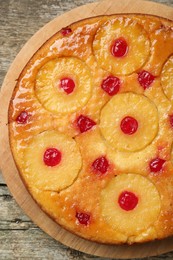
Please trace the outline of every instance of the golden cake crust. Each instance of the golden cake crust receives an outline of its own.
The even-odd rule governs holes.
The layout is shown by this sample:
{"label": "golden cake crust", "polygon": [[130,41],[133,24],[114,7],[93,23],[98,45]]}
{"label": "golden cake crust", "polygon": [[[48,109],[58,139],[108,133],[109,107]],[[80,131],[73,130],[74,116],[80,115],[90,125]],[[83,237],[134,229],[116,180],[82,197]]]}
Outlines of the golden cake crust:
{"label": "golden cake crust", "polygon": [[[173,167],[172,163],[173,121],[173,93],[170,86],[173,81],[173,22],[162,18],[146,15],[124,15],[103,16],[91,18],[77,22],[58,32],[52,37],[35,53],[22,72],[18,80],[12,96],[9,108],[9,123],[10,143],[14,159],[21,177],[30,193],[35,200],[46,213],[64,228],[84,238],[102,243],[115,244],[143,242],[164,238],[173,235]],[[138,196],[138,205],[133,209],[124,210],[119,203],[120,193],[127,190]],[[122,119],[130,116],[137,118],[138,126],[137,133],[125,135],[120,127]],[[119,40],[126,39],[129,47],[127,54],[122,57],[117,57],[111,53],[114,38]],[[60,150],[61,154],[60,163],[55,166],[45,165],[45,152],[52,147]],[[58,88],[62,79],[72,78],[77,86],[72,94],[68,95]],[[116,93],[104,91],[103,84],[111,76],[119,87]],[[150,73],[151,83],[141,82],[141,77],[144,72]],[[160,160],[161,170],[150,167],[158,160]],[[98,170],[99,159],[104,170]],[[87,120],[87,129],[83,125],[83,120]]]}

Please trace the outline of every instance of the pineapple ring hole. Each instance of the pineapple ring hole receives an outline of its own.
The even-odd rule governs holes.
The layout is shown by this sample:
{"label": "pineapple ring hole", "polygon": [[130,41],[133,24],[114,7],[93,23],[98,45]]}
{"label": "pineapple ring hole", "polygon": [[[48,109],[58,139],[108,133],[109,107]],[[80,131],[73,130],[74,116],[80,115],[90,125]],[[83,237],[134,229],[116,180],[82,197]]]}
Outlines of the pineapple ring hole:
{"label": "pineapple ring hole", "polygon": [[127,55],[129,48],[126,40],[122,37],[121,37],[117,39],[116,39],[111,46],[111,54],[115,57],[121,58]]}
{"label": "pineapple ring hole", "polygon": [[56,166],[57,165],[61,162],[62,156],[61,152],[58,149],[54,148],[48,148],[44,153],[43,158],[43,162],[44,160],[45,165],[52,167]]}
{"label": "pineapple ring hole", "polygon": [[60,83],[59,85],[60,89],[62,89],[67,95],[71,94],[74,90],[76,85],[73,79],[69,77],[65,77],[65,78],[60,79]]}
{"label": "pineapple ring hole", "polygon": [[134,209],[135,209],[138,204],[139,200],[137,196],[136,197],[135,193],[128,191],[124,191],[119,195],[118,202],[119,206],[124,210],[126,211],[130,211]]}
{"label": "pineapple ring hole", "polygon": [[124,134],[131,135],[135,133],[138,129],[138,122],[135,118],[128,116],[124,118],[123,118],[120,125],[121,129]]}

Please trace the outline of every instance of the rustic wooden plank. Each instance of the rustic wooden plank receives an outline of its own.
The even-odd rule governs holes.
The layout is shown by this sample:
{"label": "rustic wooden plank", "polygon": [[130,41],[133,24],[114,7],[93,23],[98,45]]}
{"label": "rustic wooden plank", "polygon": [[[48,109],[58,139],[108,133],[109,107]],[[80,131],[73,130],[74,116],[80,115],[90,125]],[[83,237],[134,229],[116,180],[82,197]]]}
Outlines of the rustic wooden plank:
{"label": "rustic wooden plank", "polygon": [[24,215],[22,211],[18,206],[9,192],[6,186],[0,185],[0,203],[1,207],[0,214],[0,259],[24,259],[35,259],[33,258],[42,259],[60,259],[78,259],[84,259],[84,254],[68,249],[64,246],[56,241],[52,239],[35,225],[29,218]]}
{"label": "rustic wooden plank", "polygon": [[[61,244],[56,242],[55,240],[49,238],[43,231],[35,229],[31,229],[19,232],[15,230],[10,232],[10,230],[5,232],[0,230],[0,259],[4,260],[5,259],[11,260],[18,259],[25,259],[29,260],[34,259],[45,260],[49,259],[50,260],[90,260],[98,260],[98,258],[84,254],[71,249],[67,248]],[[171,254],[170,254],[160,256],[160,260],[171,260],[173,259]],[[151,257],[149,258],[144,258],[144,260],[158,260],[158,257]],[[100,260],[104,258],[99,258]],[[139,258],[135,260],[140,260]],[[106,260],[106,258],[103,259]]]}
{"label": "rustic wooden plank", "polygon": [[[29,219],[23,212],[17,204],[9,192],[7,187],[5,186],[0,185],[0,209],[1,207],[0,214],[0,228],[1,230],[3,225],[2,222],[7,226],[9,224],[10,226],[10,222],[12,223],[12,227],[15,227],[15,223],[16,224],[16,228],[20,228],[21,221],[22,222],[28,222],[29,220]],[[34,224],[33,228],[35,226]],[[7,224],[5,223],[8,222]]]}
{"label": "rustic wooden plank", "polygon": [[[14,200],[5,186],[0,186],[0,203],[1,207],[0,214],[0,259],[9,259],[7,260],[16,259],[41,259],[78,260],[86,260],[103,259],[101,258],[96,258],[76,251],[68,248],[59,243],[51,238],[41,230],[26,217],[19,208]],[[147,260],[164,260],[173,260],[173,253],[169,253],[159,257],[155,257],[145,258]]]}
{"label": "rustic wooden plank", "polygon": [[[4,185],[0,185],[0,255],[0,259],[63,259],[73,259],[77,260],[81,259],[96,259],[94,257],[83,254],[67,248],[51,238],[42,231],[25,216],[12,197],[9,193],[8,190]],[[58,15],[73,8],[86,3],[95,2],[92,0],[42,0],[37,1],[33,0],[20,0],[16,1],[12,0],[0,0],[0,64],[1,68],[0,73],[0,86],[10,64],[23,45],[36,31],[46,23]],[[164,259],[169,260],[173,260],[173,253],[169,253],[164,255],[156,257],[146,258],[146,260],[160,260]],[[157,0],[156,2],[164,3],[173,6],[173,0]],[[0,184],[4,184],[5,183],[0,173]]]}
{"label": "rustic wooden plank", "polygon": [[[34,259],[64,259],[62,260],[74,259],[78,260],[80,259],[84,259],[84,256],[80,253],[75,253],[60,244],[57,244],[56,241],[49,239],[49,237],[40,230],[36,229],[29,229],[27,230],[18,232],[19,231],[11,231],[9,230],[5,232],[0,230],[1,259],[6,259],[10,260],[19,259],[29,259],[27,260]],[[26,253],[30,251],[29,255]]]}

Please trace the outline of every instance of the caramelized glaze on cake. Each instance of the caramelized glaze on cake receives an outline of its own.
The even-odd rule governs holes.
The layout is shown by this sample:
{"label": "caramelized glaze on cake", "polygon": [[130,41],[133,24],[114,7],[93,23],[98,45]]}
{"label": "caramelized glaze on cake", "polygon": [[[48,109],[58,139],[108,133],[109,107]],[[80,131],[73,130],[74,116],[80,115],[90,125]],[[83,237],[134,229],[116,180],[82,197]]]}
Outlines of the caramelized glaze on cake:
{"label": "caramelized glaze on cake", "polygon": [[113,244],[143,242],[164,238],[173,235],[173,151],[172,147],[173,139],[173,22],[157,17],[145,15],[115,15],[96,17],[77,22],[58,32],[43,45],[35,54],[23,70],[18,80],[13,93],[9,109],[9,122],[10,142],[13,155],[20,174],[27,188],[35,200],[45,212],[59,224],[68,230],[84,238],[103,243]]}

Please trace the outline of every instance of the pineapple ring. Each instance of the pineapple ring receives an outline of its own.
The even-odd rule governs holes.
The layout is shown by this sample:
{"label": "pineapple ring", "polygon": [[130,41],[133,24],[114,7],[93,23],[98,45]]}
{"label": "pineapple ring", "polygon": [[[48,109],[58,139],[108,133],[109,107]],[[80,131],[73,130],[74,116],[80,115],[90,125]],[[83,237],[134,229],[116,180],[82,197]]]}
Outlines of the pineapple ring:
{"label": "pineapple ring", "polygon": [[[158,114],[157,109],[153,103],[146,97],[142,95],[132,93],[132,92],[125,93],[119,94],[113,97],[101,111],[100,126],[102,134],[107,141],[113,146],[113,148],[117,149],[121,151],[128,151],[132,152],[137,151],[142,149],[152,142],[156,136],[158,131]],[[123,133],[121,129],[121,123],[124,118],[129,116],[135,118],[138,123],[138,130],[132,135],[128,135]]]}
{"label": "pineapple ring", "polygon": [[[44,190],[59,191],[71,185],[77,177],[82,163],[81,156],[78,148],[75,141],[71,138],[54,130],[53,130],[43,132],[38,135],[34,136],[30,143],[28,145],[24,153],[24,167],[25,171],[23,175],[26,179],[29,186],[39,188],[37,189]],[[62,156],[61,162],[57,165],[53,167],[48,166],[44,163],[43,158],[45,151],[49,148],[53,148],[57,149],[61,152]]]}
{"label": "pineapple ring", "polygon": [[[142,26],[135,21],[129,18],[119,18],[113,19],[108,21],[101,26],[98,30],[95,37],[93,44],[93,48],[97,61],[102,68],[116,75],[125,75],[130,74],[141,68],[147,60],[149,56],[150,52],[150,42],[146,32],[145,31]],[[125,39],[128,45],[128,51],[126,55],[122,57],[114,57],[111,53],[111,48],[113,41],[122,37]]]}
{"label": "pineapple ring", "polygon": [[[48,62],[41,68],[36,77],[35,90],[36,95],[39,101],[47,110],[56,114],[61,113],[71,113],[77,110],[85,105],[88,101],[91,95],[92,83],[91,74],[86,64],[82,61],[76,58],[70,57],[65,57],[63,58],[59,58],[52,60]],[[65,91],[60,88],[60,81],[64,78],[68,78],[72,79],[75,83],[75,87],[73,92],[69,96]]]}
{"label": "pineapple ring", "polygon": [[163,90],[168,99],[173,103],[173,56],[171,56],[167,61],[164,66],[162,71],[161,78],[161,82]]}
{"label": "pineapple ring", "polygon": [[[161,207],[161,201],[159,193],[153,183],[146,178],[140,175],[134,174],[128,173],[130,174],[122,174],[111,180],[101,194],[101,204],[102,214],[108,224],[109,223],[112,227],[112,228],[124,233],[128,236],[132,236],[137,235],[143,230],[145,230],[153,224],[157,219],[160,213]],[[128,191],[133,193],[137,196],[138,200],[138,204],[133,210],[127,211],[122,209],[119,204],[118,201],[120,194],[125,191]]]}

